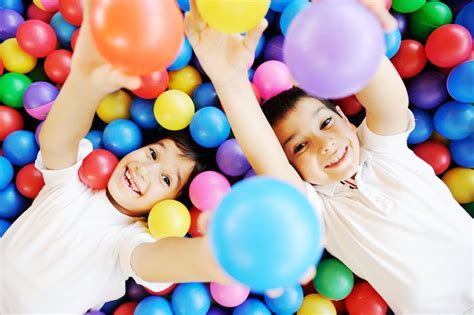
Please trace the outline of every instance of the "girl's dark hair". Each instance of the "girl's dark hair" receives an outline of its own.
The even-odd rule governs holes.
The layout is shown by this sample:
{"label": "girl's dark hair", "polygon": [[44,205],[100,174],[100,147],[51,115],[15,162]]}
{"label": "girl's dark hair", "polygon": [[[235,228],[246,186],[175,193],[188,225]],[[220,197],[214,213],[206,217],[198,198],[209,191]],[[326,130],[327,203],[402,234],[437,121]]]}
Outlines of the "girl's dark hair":
{"label": "girl's dark hair", "polygon": [[327,108],[339,115],[334,104],[330,100],[317,98],[308,94],[302,89],[297,87],[290,88],[292,89],[284,91],[269,99],[263,104],[262,108],[263,112],[271,126],[274,126],[279,123],[282,119],[286,117],[290,111],[294,110],[298,101],[303,98],[312,98],[318,100],[324,104]]}

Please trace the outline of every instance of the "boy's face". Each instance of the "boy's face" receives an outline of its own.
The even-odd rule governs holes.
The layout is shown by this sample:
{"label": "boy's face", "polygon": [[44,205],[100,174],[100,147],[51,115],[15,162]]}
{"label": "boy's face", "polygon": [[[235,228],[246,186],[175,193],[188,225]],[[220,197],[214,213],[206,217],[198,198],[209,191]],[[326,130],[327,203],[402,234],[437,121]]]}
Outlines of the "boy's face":
{"label": "boy's face", "polygon": [[114,201],[127,210],[127,214],[137,216],[145,215],[156,203],[162,200],[176,198],[181,190],[185,185],[189,178],[196,163],[191,159],[186,157],[180,149],[176,146],[175,142],[169,139],[164,139],[160,141],[134,151],[125,156],[119,163],[115,169],[108,183],[108,189],[110,194]]}
{"label": "boy's face", "polygon": [[357,171],[359,160],[359,143],[356,133],[356,128],[352,125],[338,108],[342,117],[328,108],[322,103],[316,99],[306,97],[299,100],[293,110],[274,127],[275,132],[290,162],[296,169],[305,181],[319,185],[327,184],[349,178]]}

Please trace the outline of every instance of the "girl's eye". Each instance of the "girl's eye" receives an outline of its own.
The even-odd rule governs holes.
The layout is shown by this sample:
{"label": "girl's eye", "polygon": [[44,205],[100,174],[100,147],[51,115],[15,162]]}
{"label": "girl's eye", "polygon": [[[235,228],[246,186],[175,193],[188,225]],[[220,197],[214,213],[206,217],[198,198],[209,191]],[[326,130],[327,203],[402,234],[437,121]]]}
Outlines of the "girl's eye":
{"label": "girl's eye", "polygon": [[329,118],[328,118],[325,120],[323,122],[320,127],[320,129],[324,129],[325,128],[331,123],[332,119],[331,117]]}
{"label": "girl's eye", "polygon": [[296,154],[298,153],[306,147],[306,143],[300,143],[302,144],[298,144],[294,149],[293,153]]}
{"label": "girl's eye", "polygon": [[156,160],[157,156],[157,155],[156,151],[152,148],[149,148],[149,151],[151,156],[153,160]]}
{"label": "girl's eye", "polygon": [[169,177],[163,175],[162,178],[164,182],[165,182],[168,187],[170,187],[171,183],[171,182],[169,178]]}

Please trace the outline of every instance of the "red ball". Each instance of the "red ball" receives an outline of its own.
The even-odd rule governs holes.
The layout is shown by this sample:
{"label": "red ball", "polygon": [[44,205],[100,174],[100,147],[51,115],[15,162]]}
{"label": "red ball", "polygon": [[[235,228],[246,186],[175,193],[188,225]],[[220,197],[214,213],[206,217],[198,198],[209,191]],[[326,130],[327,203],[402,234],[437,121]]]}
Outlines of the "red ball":
{"label": "red ball", "polygon": [[396,55],[391,59],[394,66],[402,78],[410,78],[415,76],[421,72],[425,66],[427,61],[425,49],[422,44],[417,41],[410,39],[402,40],[400,48]]}
{"label": "red ball", "polygon": [[4,69],[3,64],[3,62],[0,58],[0,77],[3,73]]}
{"label": "red ball", "polygon": [[352,116],[357,114],[361,111],[363,107],[356,97],[354,96],[356,95],[352,95],[341,99],[335,99],[334,102],[336,105],[340,106],[341,109],[346,116]]}
{"label": "red ball", "polygon": [[439,175],[445,172],[449,167],[451,160],[449,149],[446,146],[439,142],[431,140],[422,143],[415,146],[413,150],[416,155],[427,163],[431,165],[436,175]]}
{"label": "red ball", "polygon": [[59,49],[54,51],[47,56],[45,62],[44,67],[46,74],[50,80],[58,84],[63,84],[66,80],[70,72],[72,55],[71,51],[63,49]]}
{"label": "red ball", "polygon": [[119,161],[112,153],[106,150],[102,149],[96,149],[89,154],[84,160],[79,170],[79,175],[80,179],[84,184],[93,189],[105,189],[112,174],[115,168]]}
{"label": "red ball", "polygon": [[19,45],[24,51],[33,56],[39,58],[45,57],[49,54],[56,49],[57,41],[57,37],[52,27],[48,24],[42,21],[38,20],[28,20],[21,24],[18,28],[16,33],[16,37]]}
{"label": "red ball", "polygon": [[75,48],[80,31],[80,28],[79,28],[75,30],[72,35],[71,40],[71,45],[73,52],[75,49]]}
{"label": "red ball", "polygon": [[133,315],[136,307],[137,307],[138,303],[136,302],[126,302],[118,307],[114,312],[113,314],[116,315]]}
{"label": "red ball", "polygon": [[198,237],[203,236],[203,234],[199,227],[198,222],[200,216],[202,212],[202,211],[193,206],[189,211],[191,219],[191,222],[189,230],[189,234],[193,237]]}
{"label": "red ball", "polygon": [[168,73],[166,69],[154,72],[149,75],[141,76],[141,86],[137,89],[132,92],[139,97],[146,99],[150,99],[157,98],[161,93],[165,91],[168,85],[169,81],[169,77]]}
{"label": "red ball", "polygon": [[382,298],[372,287],[368,282],[362,282],[355,285],[352,291],[346,299],[346,306],[347,310],[350,315],[365,315],[369,314],[374,315],[385,315],[387,311],[387,304]]}
{"label": "red ball", "polygon": [[452,67],[464,61],[469,59],[472,49],[472,38],[470,32],[463,26],[455,24],[448,24],[440,27],[433,31],[428,38],[426,44],[426,50],[427,58],[434,64],[440,67]]}
{"label": "red ball", "polygon": [[33,19],[42,21],[49,24],[55,12],[47,12],[40,9],[34,4],[32,2],[28,8],[27,13],[28,19],[33,20]]}
{"label": "red ball", "polygon": [[16,186],[19,192],[24,196],[28,198],[34,199],[39,193],[45,184],[42,173],[34,166],[34,162],[23,167],[18,173],[16,177]]}
{"label": "red ball", "polygon": [[172,285],[164,290],[156,292],[148,288],[144,287],[147,292],[153,295],[158,296],[164,296],[169,294],[174,290],[177,285],[178,284],[173,283]]}
{"label": "red ball", "polygon": [[24,126],[24,121],[22,116],[17,110],[7,106],[0,105],[0,141],[2,141],[11,133],[18,130],[22,130]]}
{"label": "red ball", "polygon": [[59,5],[59,10],[62,15],[66,21],[76,26],[80,26],[82,24],[83,16],[83,9],[82,5],[81,0],[60,0]]}

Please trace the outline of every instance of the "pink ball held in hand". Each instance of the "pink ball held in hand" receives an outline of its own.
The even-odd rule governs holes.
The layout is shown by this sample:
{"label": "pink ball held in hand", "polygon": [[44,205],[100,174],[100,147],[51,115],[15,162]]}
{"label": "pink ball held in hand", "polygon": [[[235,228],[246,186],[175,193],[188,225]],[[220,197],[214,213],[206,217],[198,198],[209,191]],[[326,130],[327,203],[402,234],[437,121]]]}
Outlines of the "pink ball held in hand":
{"label": "pink ball held in hand", "polygon": [[212,211],[217,207],[222,199],[230,190],[230,184],[226,178],[220,173],[213,171],[207,171],[201,173],[194,178],[190,184],[189,193],[190,198],[194,206],[203,211]]}

